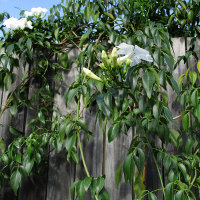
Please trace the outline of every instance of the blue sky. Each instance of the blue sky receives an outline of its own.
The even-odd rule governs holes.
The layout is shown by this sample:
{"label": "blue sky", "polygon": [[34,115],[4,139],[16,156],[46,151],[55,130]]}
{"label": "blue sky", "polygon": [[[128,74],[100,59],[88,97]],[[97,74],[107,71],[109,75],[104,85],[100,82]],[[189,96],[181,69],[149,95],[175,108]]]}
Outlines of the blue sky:
{"label": "blue sky", "polygon": [[22,10],[26,10],[30,11],[32,7],[40,7],[45,8],[49,10],[53,5],[56,5],[60,3],[62,1],[60,0],[0,0],[0,13],[4,12],[8,12],[9,13],[11,17],[15,17],[18,18],[20,13],[20,9]]}

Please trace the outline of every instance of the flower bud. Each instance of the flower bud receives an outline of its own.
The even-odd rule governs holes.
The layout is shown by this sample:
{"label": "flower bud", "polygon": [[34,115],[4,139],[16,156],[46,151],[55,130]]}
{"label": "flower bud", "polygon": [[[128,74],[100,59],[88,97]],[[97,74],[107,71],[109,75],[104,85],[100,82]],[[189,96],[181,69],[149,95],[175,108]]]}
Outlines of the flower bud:
{"label": "flower bud", "polygon": [[90,70],[84,67],[83,66],[83,71],[86,75],[92,79],[103,82],[103,80],[97,76]]}
{"label": "flower bud", "polygon": [[117,49],[118,48],[114,47],[111,54],[113,63],[114,68],[115,67],[117,67],[117,60],[118,54],[117,53]]}
{"label": "flower bud", "polygon": [[102,53],[102,57],[101,55],[104,65],[105,63],[105,66],[108,66],[108,58],[106,53],[103,49]]}
{"label": "flower bud", "polygon": [[133,61],[129,58],[126,60],[126,65],[129,66]]}
{"label": "flower bud", "polygon": [[104,64],[105,63],[102,63],[99,65],[101,69],[106,70],[107,69]]}
{"label": "flower bud", "polygon": [[127,71],[128,67],[130,67],[130,65],[133,61],[129,58],[126,60],[126,64],[123,71],[124,75]]}

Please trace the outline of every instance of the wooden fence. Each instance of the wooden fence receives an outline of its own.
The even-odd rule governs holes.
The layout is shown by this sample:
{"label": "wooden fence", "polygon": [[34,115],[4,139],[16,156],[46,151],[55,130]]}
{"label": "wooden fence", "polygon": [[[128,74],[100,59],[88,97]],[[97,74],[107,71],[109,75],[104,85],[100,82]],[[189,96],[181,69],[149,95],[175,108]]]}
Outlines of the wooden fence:
{"label": "wooden fence", "polygon": [[[69,190],[71,185],[75,180],[81,179],[86,176],[81,163],[80,166],[75,166],[74,162],[68,163],[66,157],[66,156],[63,152],[59,153],[51,152],[48,158],[46,169],[42,174],[42,177],[34,177],[33,182],[29,178],[22,181],[17,198],[13,193],[9,185],[9,182],[6,182],[0,192],[0,200],[70,200],[70,194]],[[106,176],[106,188],[109,192],[112,200],[132,200],[132,192],[131,187],[122,182],[117,189],[115,182],[115,170],[123,161],[127,152],[131,140],[131,136],[121,135],[111,143],[106,142],[105,172]],[[95,110],[90,113],[87,111],[82,114],[88,124],[89,129],[96,135],[88,142],[86,138],[82,138],[83,149],[90,174],[94,177],[96,177],[102,174],[103,150],[103,136],[98,127],[98,124],[95,128]],[[8,110],[6,110],[0,120],[0,124],[4,124],[0,128],[0,137],[3,137],[8,145],[13,140],[13,136],[9,132],[8,126],[11,125],[15,127],[19,130],[26,133],[24,135],[29,135],[30,131],[26,124],[35,117],[34,111],[21,108],[15,118],[11,119]],[[75,104],[72,104],[68,107],[65,106],[64,93],[67,87],[74,81],[77,74],[76,70],[73,70],[63,72],[63,80],[56,83],[56,87],[59,88],[59,94],[55,94],[54,100],[55,102],[55,106],[59,108],[62,114],[68,113],[75,108]],[[148,157],[147,164],[146,177],[145,181],[146,189],[153,190],[160,187],[160,182],[153,162],[149,153],[147,151]],[[185,38],[173,38],[174,56],[176,60],[178,56],[184,55],[189,47],[190,39],[185,40]],[[173,113],[173,116],[178,116],[181,112],[180,107],[175,101],[176,96],[169,86],[168,88],[169,100],[169,106]],[[180,75],[186,71],[187,67],[195,65],[195,61],[192,57],[189,62],[185,64],[181,62],[174,72],[175,79],[177,79]],[[4,105],[9,92],[1,91],[0,96],[0,101],[1,109]],[[69,57],[72,61],[78,54],[78,50],[73,48],[69,50]],[[31,96],[38,87],[37,83],[30,82],[29,95]],[[22,78],[23,71],[21,67],[17,72],[18,76],[18,82]],[[200,40],[197,40],[195,46],[195,50],[200,49]],[[162,200],[163,198],[161,193],[158,193],[158,199]],[[168,147],[168,152],[174,152],[173,148]],[[84,199],[87,200],[92,199],[86,194]],[[158,145],[162,145],[160,141],[158,139]],[[161,171],[164,172],[161,165],[160,167]]]}

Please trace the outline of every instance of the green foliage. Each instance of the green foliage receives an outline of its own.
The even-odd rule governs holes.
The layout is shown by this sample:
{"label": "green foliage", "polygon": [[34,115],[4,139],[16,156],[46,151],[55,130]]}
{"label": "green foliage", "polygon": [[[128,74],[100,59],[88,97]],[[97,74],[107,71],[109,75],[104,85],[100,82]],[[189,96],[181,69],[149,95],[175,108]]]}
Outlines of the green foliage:
{"label": "green foliage", "polygon": [[[33,17],[27,17],[32,21],[33,29],[6,31],[3,25],[0,26],[2,34],[0,38],[0,89],[8,93],[7,100],[1,109],[0,118],[8,108],[11,117],[16,118],[20,109],[33,110],[36,116],[28,123],[31,135],[27,135],[13,126],[9,126],[9,132],[16,137],[8,144],[0,137],[0,158],[3,167],[0,171],[0,186],[2,186],[4,178],[9,178],[11,187],[16,195],[22,179],[42,171],[49,153],[49,148],[58,153],[62,151],[66,156],[67,163],[73,161],[78,165],[82,163],[87,176],[73,183],[70,190],[71,199],[84,199],[85,194],[89,192],[92,198],[106,200],[111,199],[106,188],[106,176],[93,177],[89,174],[84,156],[80,137],[85,137],[89,140],[96,135],[89,130],[88,125],[81,116],[83,110],[97,110],[97,118],[104,133],[108,137],[108,141],[112,142],[122,135],[129,135],[132,131],[132,138],[123,163],[117,168],[115,177],[117,187],[123,180],[134,189],[136,199],[144,199],[147,195],[149,199],[154,200],[158,199],[155,192],[161,190],[166,200],[173,199],[198,199],[194,190],[200,187],[199,170],[199,131],[200,122],[199,81],[200,63],[198,59],[198,51],[194,51],[194,44],[200,32],[199,27],[199,1],[165,0],[161,2],[152,0],[101,1],[97,0],[91,2],[84,0],[68,0],[50,8],[50,13],[47,18]],[[109,52],[116,46],[122,43],[137,45],[147,50],[153,59],[153,63],[143,59],[133,67],[130,60],[120,61],[116,59],[120,57]],[[76,109],[61,115],[54,101],[54,95],[60,91],[56,84],[62,79],[62,72],[67,72],[75,70],[77,75],[73,83],[65,88],[64,100],[67,108],[71,108],[72,102],[76,104]],[[158,171],[162,188],[156,188],[156,191],[148,191],[145,185],[146,155],[146,151],[150,151]],[[185,55],[179,57],[176,63],[172,53],[172,42],[171,37],[193,37]],[[176,97],[176,103],[184,110],[178,117],[173,115],[168,103],[167,85],[174,90]],[[173,74],[174,70],[181,61],[187,62],[193,56],[196,60],[195,70],[192,65],[176,81]],[[82,73],[84,68],[99,77],[101,81],[95,80]],[[72,61],[69,54],[71,47],[79,49],[79,53]],[[171,154],[166,151],[168,144],[172,145],[178,152]],[[11,16],[3,12],[0,16],[0,23]],[[165,182],[159,171],[159,165],[164,167]],[[176,120],[181,117],[182,127],[178,127]],[[24,72],[21,80],[18,76],[17,71]],[[162,142],[162,146],[157,147],[157,138]],[[35,88],[31,95],[32,84]]]}

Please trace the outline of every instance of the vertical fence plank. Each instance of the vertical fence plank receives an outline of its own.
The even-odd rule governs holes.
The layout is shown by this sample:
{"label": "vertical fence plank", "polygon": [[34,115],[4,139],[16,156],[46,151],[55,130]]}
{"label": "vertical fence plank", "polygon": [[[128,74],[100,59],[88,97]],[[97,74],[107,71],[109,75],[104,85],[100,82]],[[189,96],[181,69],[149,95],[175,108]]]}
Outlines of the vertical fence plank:
{"label": "vertical fence plank", "polygon": [[[49,160],[48,179],[46,200],[69,200],[70,198],[70,187],[73,182],[74,182],[75,171],[75,165],[72,160],[72,162],[68,163],[67,161],[67,157],[65,152],[62,152],[58,154],[54,151],[50,152]],[[66,108],[65,103],[64,94],[66,90],[75,79],[77,74],[76,69],[74,70],[68,70],[64,72],[63,73],[63,80],[61,81],[56,83],[56,88],[60,89],[59,90],[59,94],[55,94],[54,101],[54,109],[58,109],[59,110],[59,114],[64,115],[66,115],[72,111],[76,108],[76,106],[75,102],[73,102]],[[73,48],[69,50],[68,54],[69,60],[69,64],[78,54],[78,50],[75,48]]]}
{"label": "vertical fence plank", "polygon": [[[103,147],[103,135],[100,131],[99,125],[98,121],[95,125],[96,115],[96,111],[95,106],[90,113],[88,110],[83,111],[83,116],[82,116],[84,120],[87,124],[88,125],[88,129],[95,135],[91,137],[90,138],[88,142],[88,140],[85,135],[85,134],[81,132],[81,140],[85,161],[89,172],[91,177],[97,177],[102,175],[102,161],[103,155],[102,157]],[[85,178],[86,176],[86,172],[85,172],[81,159],[80,165],[77,166],[76,171],[76,180],[81,180]],[[85,195],[84,199],[88,200],[92,199],[88,191]]]}
{"label": "vertical fence plank", "polygon": [[[7,146],[13,141],[16,137],[9,132],[9,126],[11,126],[22,132],[23,132],[24,112],[23,106],[18,107],[18,111],[15,117],[11,117],[8,109],[5,110],[0,120],[0,124],[3,126],[0,126],[0,136],[4,138],[5,141]],[[6,104],[9,93],[13,91],[18,87],[22,80],[23,72],[24,72],[23,68],[19,67],[18,69],[14,70],[14,72],[16,75],[16,82],[12,85],[11,86],[8,91],[5,91],[5,88],[1,93],[1,111],[3,110]],[[0,197],[3,199],[17,199],[12,190],[10,187],[9,180],[6,180],[5,183],[4,187],[1,189],[0,193]]]}
{"label": "vertical fence plank", "polygon": [[[197,73],[197,62],[198,62],[194,56],[190,56],[190,58],[188,62],[188,67],[191,67],[192,71],[196,71]],[[194,50],[197,54],[198,59],[200,59],[200,39],[196,39],[195,43],[194,44]],[[187,38],[187,49],[188,51],[191,46],[191,44],[192,38]]]}
{"label": "vertical fence plank", "polygon": [[115,180],[115,175],[117,167],[121,164],[122,164],[128,151],[132,137],[132,133],[129,133],[128,136],[122,134],[109,144],[107,140],[106,153],[106,164],[105,162],[106,168],[105,166],[106,172],[106,187],[111,197],[111,199],[120,200],[127,200],[132,199],[132,190],[130,186],[125,184],[124,180],[122,180],[122,182],[117,188]]}
{"label": "vertical fence plank", "polygon": [[[147,152],[147,156],[146,175],[146,179],[145,183],[146,185],[146,189],[153,191],[159,188],[161,189],[162,188],[156,167],[150,152]],[[168,95],[169,108],[172,112],[173,117],[180,115],[181,113],[181,106],[176,101],[177,94],[173,91],[171,87],[168,85],[167,87],[167,91],[166,91]],[[173,38],[172,41],[173,43],[172,54],[174,57],[176,63],[178,56],[186,55],[185,54],[185,38]],[[174,78],[177,82],[178,77],[182,74],[186,72],[187,69],[186,64],[184,64],[182,60],[181,62],[173,72]],[[172,145],[168,145],[168,147],[166,147],[168,153],[174,153],[175,151],[174,147]],[[159,200],[163,200],[163,193],[160,189],[160,191],[156,192],[156,194]],[[162,178],[165,177],[163,166],[158,166],[161,174]],[[162,147],[162,142],[158,139],[156,139],[156,146],[160,148]],[[180,119],[176,119],[179,126],[181,125],[181,123]],[[176,128],[174,127],[170,125],[170,127]],[[165,184],[165,179],[164,182]]]}

